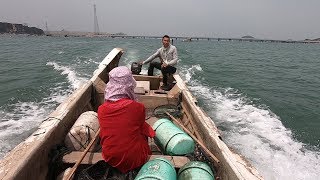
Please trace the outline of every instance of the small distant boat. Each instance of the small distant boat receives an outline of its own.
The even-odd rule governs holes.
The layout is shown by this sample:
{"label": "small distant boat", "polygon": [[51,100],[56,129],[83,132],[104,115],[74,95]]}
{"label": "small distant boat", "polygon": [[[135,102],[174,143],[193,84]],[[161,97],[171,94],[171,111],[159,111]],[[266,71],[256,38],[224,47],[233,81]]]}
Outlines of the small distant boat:
{"label": "small distant boat", "polygon": [[191,42],[192,40],[192,38],[188,38],[181,41],[185,42]]}
{"label": "small distant boat", "polygon": [[[119,62],[124,51],[119,48],[114,48],[104,59],[94,73],[92,78],[72,94],[51,113],[32,135],[18,145],[5,156],[0,162],[0,179],[31,180],[55,179],[51,173],[54,169],[50,164],[54,156],[52,153],[58,145],[63,145],[66,137],[72,127],[81,114],[90,111],[97,111],[97,109],[104,101],[104,91],[108,78],[109,71],[118,66]],[[191,93],[184,82],[178,74],[172,75],[173,88],[168,91],[159,90],[161,84],[162,76],[133,75],[137,83],[137,87],[135,91],[138,95],[140,101],[145,105],[148,116],[147,121],[151,125],[159,119],[154,112],[159,107],[171,105],[172,106],[179,106],[178,111],[178,117],[167,114],[178,125],[184,127],[189,132],[191,137],[196,137],[200,150],[202,149],[209,162],[213,165],[211,168],[215,173],[215,179],[225,179],[252,180],[263,179],[254,167],[240,155],[228,148],[213,121],[197,104],[197,100]],[[159,157],[163,157],[171,161],[177,170],[190,161],[188,156],[175,156],[165,155],[158,151],[157,155],[153,154],[150,158]],[[84,152],[72,151],[71,153],[63,155],[60,169],[66,168],[71,165],[76,163],[80,156]],[[82,166],[91,165],[102,159],[100,151],[95,152],[89,152],[81,163]],[[150,147],[156,147],[154,143],[150,139]]]}

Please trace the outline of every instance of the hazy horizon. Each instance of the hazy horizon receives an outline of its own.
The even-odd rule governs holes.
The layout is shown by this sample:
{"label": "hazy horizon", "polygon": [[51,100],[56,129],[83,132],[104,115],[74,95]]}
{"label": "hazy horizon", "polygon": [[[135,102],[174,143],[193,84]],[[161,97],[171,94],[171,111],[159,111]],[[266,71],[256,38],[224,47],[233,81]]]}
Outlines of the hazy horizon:
{"label": "hazy horizon", "polygon": [[93,4],[96,4],[98,21],[100,32],[113,33],[117,33],[122,32],[129,35],[134,35],[159,36],[166,34],[173,36],[196,37],[194,36],[211,37],[215,37],[238,38],[249,35],[259,39],[280,39],[284,40],[291,39],[295,40],[314,39],[320,37],[320,24],[315,21],[320,18],[320,11],[317,10],[320,5],[320,1],[314,0],[308,0],[307,2],[296,0],[284,0],[280,1],[272,0],[246,0],[242,1],[230,0],[221,1],[215,0],[203,0],[198,2],[190,0],[176,0],[174,1],[164,0],[160,2],[156,1],[142,0],[129,1],[121,0],[109,2],[100,0],[82,1],[73,0],[65,1],[60,0],[52,1],[31,0],[27,1],[11,0],[1,0],[0,13],[0,22],[18,23],[36,27],[46,30],[45,24],[47,23],[49,31],[59,31],[64,30],[68,31],[89,32],[94,32],[94,19]]}

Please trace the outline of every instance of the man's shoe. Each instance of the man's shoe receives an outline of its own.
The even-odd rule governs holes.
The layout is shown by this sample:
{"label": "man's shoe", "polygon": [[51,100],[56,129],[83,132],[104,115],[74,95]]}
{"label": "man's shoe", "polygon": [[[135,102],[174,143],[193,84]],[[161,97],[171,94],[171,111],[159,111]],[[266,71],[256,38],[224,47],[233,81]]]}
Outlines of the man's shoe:
{"label": "man's shoe", "polygon": [[170,87],[168,85],[164,85],[160,87],[161,89],[166,91],[170,90]]}

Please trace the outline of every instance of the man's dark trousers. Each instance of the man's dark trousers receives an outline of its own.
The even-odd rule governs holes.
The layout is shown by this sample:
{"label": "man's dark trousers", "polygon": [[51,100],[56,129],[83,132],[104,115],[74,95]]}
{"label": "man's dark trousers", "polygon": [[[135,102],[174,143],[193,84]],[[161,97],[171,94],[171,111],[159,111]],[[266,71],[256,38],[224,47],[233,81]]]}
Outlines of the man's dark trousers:
{"label": "man's dark trousers", "polygon": [[169,65],[165,67],[161,67],[161,64],[163,63],[157,62],[151,62],[148,69],[148,76],[153,76],[153,69],[156,68],[160,70],[161,70],[163,77],[163,85],[166,86],[167,86],[167,79],[169,74],[174,74],[176,72],[176,68],[172,66]]}

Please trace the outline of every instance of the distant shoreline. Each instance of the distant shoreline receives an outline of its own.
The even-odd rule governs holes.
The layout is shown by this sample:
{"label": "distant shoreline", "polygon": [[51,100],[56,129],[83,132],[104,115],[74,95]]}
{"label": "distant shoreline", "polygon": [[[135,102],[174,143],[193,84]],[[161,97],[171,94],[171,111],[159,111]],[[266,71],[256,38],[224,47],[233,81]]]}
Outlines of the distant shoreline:
{"label": "distant shoreline", "polygon": [[4,22],[0,22],[0,33],[18,34],[22,34],[39,35],[43,35],[45,34],[43,30],[35,27],[30,27],[26,25],[20,24],[16,24]]}
{"label": "distant shoreline", "polygon": [[[311,40],[310,39],[295,41],[297,40],[280,40],[264,39],[260,39],[254,38],[250,36],[252,38],[247,38],[247,36],[245,36],[241,38],[221,38],[215,37],[217,38],[209,37],[192,37],[176,36],[172,36],[170,37],[174,40],[180,40],[186,42],[198,41],[202,40],[213,41],[230,41],[251,42],[263,42],[284,43],[302,43],[306,44],[315,43],[320,43],[320,38]],[[120,38],[124,38],[151,39],[160,39],[163,37],[161,36],[151,36],[131,35],[127,35],[123,33],[100,33],[86,32],[64,31],[49,31],[44,33],[48,36],[69,37],[101,37]]]}
{"label": "distant shoreline", "polygon": [[[129,35],[122,33],[98,33],[88,32],[66,31],[65,30],[59,31],[44,31],[38,28],[33,27],[29,27],[21,24],[16,24],[6,23],[0,22],[0,34],[8,33],[9,34],[21,34],[38,35],[42,35],[58,37],[99,37],[122,38],[126,38],[149,39],[161,39],[163,36],[149,36],[133,35]],[[262,39],[258,39],[251,36],[244,36],[241,38],[230,38],[208,37],[196,37],[172,36],[171,38],[174,40],[180,40],[186,42],[198,41],[202,40],[211,41],[227,41],[250,42],[261,42],[284,43],[302,43],[306,44],[315,43],[320,43],[320,38],[315,39],[295,40],[282,40]]]}

